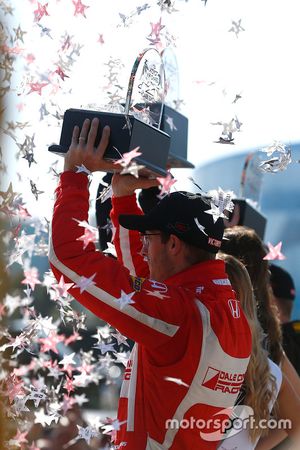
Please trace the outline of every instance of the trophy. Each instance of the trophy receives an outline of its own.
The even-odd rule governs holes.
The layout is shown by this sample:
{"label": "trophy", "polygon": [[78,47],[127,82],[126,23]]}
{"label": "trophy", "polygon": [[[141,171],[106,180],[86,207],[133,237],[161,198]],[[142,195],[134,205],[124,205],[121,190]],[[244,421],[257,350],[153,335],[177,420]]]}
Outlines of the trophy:
{"label": "trophy", "polygon": [[229,218],[229,221],[224,220],[226,227],[237,225],[243,225],[248,227],[254,229],[263,241],[267,219],[259,210],[259,206],[263,179],[263,174],[259,168],[261,161],[260,154],[257,152],[253,152],[248,154],[245,160],[241,176],[240,189],[240,198],[234,199],[233,200],[235,207]]}
{"label": "trophy", "polygon": [[111,130],[109,145],[104,155],[105,159],[113,161],[119,160],[123,155],[139,147],[140,156],[135,157],[135,161],[138,166],[144,166],[142,174],[148,176],[166,176],[166,171],[170,145],[170,135],[160,129],[165,93],[165,81],[162,57],[156,49],[146,49],[138,55],[132,69],[128,86],[124,114],[100,111],[77,109],[69,109],[65,111],[59,145],[51,145],[48,150],[58,154],[66,154],[71,143],[72,133],[75,125],[81,127],[86,117],[91,120],[95,117],[99,118],[100,123],[95,143],[96,147],[99,143],[104,126],[109,125]]}
{"label": "trophy", "polygon": [[188,119],[177,111],[180,102],[179,97],[179,77],[177,60],[174,52],[170,46],[164,49],[161,55],[162,57],[165,74],[165,97],[161,127],[161,129],[170,135],[171,139],[170,150],[168,160],[169,167],[180,168],[194,168],[194,165],[187,160],[188,130]]}

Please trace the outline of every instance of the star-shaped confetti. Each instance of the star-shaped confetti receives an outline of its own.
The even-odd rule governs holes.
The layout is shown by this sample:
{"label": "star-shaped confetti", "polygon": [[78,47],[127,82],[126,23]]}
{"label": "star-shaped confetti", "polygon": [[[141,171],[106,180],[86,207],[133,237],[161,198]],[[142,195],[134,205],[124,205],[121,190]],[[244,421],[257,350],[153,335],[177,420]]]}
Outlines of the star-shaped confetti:
{"label": "star-shaped confetti", "polygon": [[276,245],[274,246],[270,243],[267,244],[269,249],[269,253],[262,259],[266,260],[282,260],[286,259],[286,256],[281,253],[282,242],[281,241]]}
{"label": "star-shaped confetti", "polygon": [[84,233],[83,235],[76,239],[77,240],[79,240],[83,242],[83,249],[85,249],[88,245],[90,243],[96,243],[98,240],[98,230],[99,229],[95,228],[91,230],[90,228],[85,228]]}
{"label": "star-shaped confetti", "polygon": [[169,194],[171,188],[177,181],[171,174],[169,171],[166,177],[158,177],[156,178],[160,184],[161,185],[160,190],[159,198],[164,198],[162,197],[168,194]]}
{"label": "star-shaped confetti", "polygon": [[105,353],[110,351],[115,352],[114,344],[110,343],[107,344],[103,343],[97,343],[99,344],[95,344],[93,348],[99,349],[102,355],[106,354]]}
{"label": "star-shaped confetti", "polygon": [[119,431],[121,426],[127,422],[127,420],[123,421],[120,422],[117,418],[116,420],[110,420],[108,424],[101,427],[102,429],[103,434],[112,434],[113,431]]}
{"label": "star-shaped confetti", "polygon": [[75,218],[72,219],[78,223],[78,226],[82,227],[89,230],[90,231],[94,231],[97,229],[91,225],[85,220],[82,221]]}
{"label": "star-shaped confetti", "polygon": [[104,44],[104,41],[103,34],[99,34],[98,37],[97,43],[98,41],[100,44]]}
{"label": "star-shaped confetti", "polygon": [[85,10],[90,7],[85,5],[80,1],[82,0],[72,0],[72,2],[75,8],[74,15],[75,16],[79,14],[83,15],[86,19]]}
{"label": "star-shaped confetti", "polygon": [[24,381],[19,379],[15,375],[11,375],[8,379],[7,382],[6,395],[8,395],[9,401],[11,403],[13,402],[16,396],[20,396],[24,395]]}
{"label": "star-shaped confetti", "polygon": [[233,21],[232,19],[232,27],[227,31],[232,32],[234,32],[237,38],[238,38],[238,36],[241,31],[245,31],[245,30],[241,25],[241,19],[237,20],[239,21]]}
{"label": "star-shaped confetti", "polygon": [[134,158],[141,155],[142,153],[138,151],[139,149],[139,147],[137,147],[129,152],[124,153],[122,156],[122,158],[114,162],[114,164],[119,164],[123,167],[127,167],[129,165],[133,158]]}
{"label": "star-shaped confetti", "polygon": [[39,284],[41,284],[41,282],[38,278],[39,274],[38,273],[38,269],[35,267],[33,267],[29,269],[24,271],[25,277],[21,282],[22,284],[26,284],[30,286],[32,290],[34,290],[36,285]]}
{"label": "star-shaped confetti", "polygon": [[76,402],[80,407],[84,405],[84,403],[88,403],[89,400],[87,398],[84,392],[83,394],[79,395],[75,395],[74,398]]}
{"label": "star-shaped confetti", "polygon": [[56,423],[58,419],[56,414],[45,414],[45,412],[44,408],[42,408],[39,410],[34,412],[35,420],[34,418],[34,423],[38,423],[42,425],[43,427],[50,426],[54,420]]}
{"label": "star-shaped confetti", "polygon": [[139,178],[139,171],[145,168],[145,166],[143,165],[139,165],[134,161],[131,163],[123,169],[120,173],[122,175],[129,174],[135,177],[135,178]]}
{"label": "star-shaped confetti", "polygon": [[50,83],[46,82],[41,83],[39,82],[31,82],[30,84],[29,82],[30,92],[29,90],[28,94],[35,92],[37,92],[41,97],[42,93],[42,89],[48,85]]}
{"label": "star-shaped confetti", "polygon": [[2,205],[3,204],[11,206],[19,194],[14,192],[13,191],[12,183],[10,182],[9,186],[6,192],[0,191],[0,197],[2,197],[3,201]]}
{"label": "star-shaped confetti", "polygon": [[51,31],[51,29],[42,25],[39,23],[37,23],[37,25],[40,29],[41,31],[40,36],[42,37],[47,36],[51,39],[53,39],[53,38],[50,33]]}
{"label": "star-shaped confetti", "polygon": [[174,6],[175,4],[175,0],[159,0],[158,3],[158,4],[161,8],[162,11],[165,11],[170,14],[174,12],[176,12],[179,10],[176,10]]}
{"label": "star-shaped confetti", "polygon": [[136,303],[132,300],[132,298],[135,293],[136,292],[134,292],[127,294],[122,290],[121,291],[121,295],[119,299],[118,297],[118,301],[120,305],[120,309],[122,310],[123,309],[128,305]]}
{"label": "star-shaped confetti", "polygon": [[161,22],[161,17],[157,23],[151,23],[151,32],[149,36],[153,36],[157,38],[160,34],[161,30],[165,27]]}
{"label": "star-shaped confetti", "polygon": [[109,325],[107,324],[102,327],[97,327],[97,333],[96,335],[92,335],[92,337],[95,337],[99,342],[103,339],[107,339],[110,337],[111,329]]}
{"label": "star-shaped confetti", "polygon": [[23,397],[15,397],[13,405],[14,410],[18,415],[22,412],[29,412],[30,410],[26,405],[28,398],[27,396]]}
{"label": "star-shaped confetti", "polygon": [[26,159],[28,163],[28,164],[30,168],[32,163],[38,164],[37,163],[36,161],[35,161],[33,152],[32,152],[25,150],[25,154],[22,158]]}
{"label": "star-shaped confetti", "polygon": [[36,388],[33,386],[31,386],[30,389],[30,393],[28,396],[28,400],[33,400],[35,407],[39,407],[40,402],[47,399],[47,390],[46,386],[44,386],[41,388]]}
{"label": "star-shaped confetti", "polygon": [[242,98],[241,94],[236,94],[234,99],[232,103],[236,103],[238,100]]}
{"label": "star-shaped confetti", "polygon": [[80,290],[80,294],[90,287],[96,284],[93,280],[95,278],[96,274],[96,273],[91,276],[92,277],[87,278],[83,276],[81,276],[79,282],[73,287],[81,289]]}
{"label": "star-shaped confetti", "polygon": [[113,194],[112,187],[110,184],[109,186],[108,186],[102,190],[99,196],[96,200],[100,200],[101,203],[103,203],[107,200],[111,198]]}
{"label": "star-shaped confetti", "polygon": [[116,331],[116,333],[111,333],[111,337],[112,336],[117,340],[117,344],[120,345],[125,345],[129,347],[129,345],[127,341],[127,338],[120,333],[121,332]]}
{"label": "star-shaped confetti", "polygon": [[24,44],[23,35],[27,33],[26,31],[22,31],[21,27],[20,26],[19,24],[18,28],[14,28],[15,33],[15,37],[14,39],[15,41],[17,40],[21,40]]}
{"label": "star-shaped confetti", "polygon": [[69,397],[70,395],[70,393],[74,391],[74,388],[73,379],[67,376],[66,377],[65,382],[63,386],[64,389],[67,390],[68,394]]}
{"label": "star-shaped confetti", "polygon": [[58,284],[55,284],[51,286],[56,292],[57,294],[57,296],[65,298],[68,296],[68,290],[75,285],[73,284],[75,283],[65,283],[65,281],[63,275],[61,275],[60,279]]}
{"label": "star-shaped confetti", "polygon": [[37,201],[38,201],[38,197],[39,195],[44,193],[44,191],[40,191],[37,187],[35,183],[31,180],[28,181],[30,181],[31,191],[34,196],[36,200]]}
{"label": "star-shaped confetti", "polygon": [[124,27],[128,27],[132,22],[132,21],[131,17],[125,15],[121,13],[119,13],[119,16],[121,20]]}
{"label": "star-shaped confetti", "polygon": [[76,173],[84,173],[88,175],[90,175],[93,173],[82,164],[80,166],[76,166],[77,170],[76,169]]}
{"label": "star-shaped confetti", "polygon": [[169,296],[164,294],[157,290],[153,291],[152,290],[148,290],[146,289],[145,291],[147,295],[149,295],[155,297],[159,299],[169,298]]}
{"label": "star-shaped confetti", "polygon": [[65,78],[69,78],[69,76],[65,74],[65,73],[62,69],[61,67],[57,67],[57,70],[56,68],[55,73],[57,73],[64,82]]}
{"label": "star-shaped confetti", "polygon": [[99,432],[95,429],[94,428],[89,426],[85,427],[80,427],[82,426],[77,425],[78,431],[78,436],[77,434],[76,440],[83,439],[88,443],[86,444],[90,444],[90,442],[93,437],[97,437],[99,436]]}
{"label": "star-shaped confetti", "polygon": [[49,16],[49,14],[46,9],[48,5],[48,3],[47,3],[43,5],[41,3],[37,2],[37,10],[34,11],[34,15],[36,23],[37,22],[41,20],[41,19],[44,15]]}
{"label": "star-shaped confetti", "polygon": [[45,338],[40,338],[39,341],[42,345],[41,346],[41,352],[47,352],[51,350],[52,351],[57,354],[58,354],[58,352],[57,345],[64,341],[64,336],[62,335],[58,335],[55,331],[51,331],[47,337]]}
{"label": "star-shaped confetti", "polygon": [[8,14],[13,15],[13,10],[14,10],[12,6],[8,4],[6,4],[3,2],[1,2],[1,7],[5,15]]}
{"label": "star-shaped confetti", "polygon": [[44,366],[47,367],[48,371],[47,375],[48,377],[52,377],[56,380],[58,380],[63,374],[61,370],[58,366],[58,364],[56,360],[54,361],[50,360],[52,361],[47,362],[48,364]]}
{"label": "star-shaped confetti", "polygon": [[273,153],[277,151],[281,153],[285,153],[286,151],[286,145],[279,141],[274,141],[271,145],[262,148],[261,151],[266,153],[268,155],[266,156],[271,156]]}
{"label": "star-shaped confetti", "polygon": [[206,194],[207,198],[211,199],[210,206],[211,204],[211,209],[204,212],[213,216],[214,223],[220,218],[224,218],[229,219],[223,212],[226,211],[232,212],[234,208],[234,203],[232,202],[232,198],[234,194],[232,191],[223,191],[219,186],[218,190],[214,190],[210,191]]}
{"label": "star-shaped confetti", "polygon": [[266,155],[271,157],[267,160],[263,161],[259,164],[259,169],[263,172],[268,172],[275,173],[286,170],[287,166],[292,162],[291,153],[291,148],[282,143],[278,141],[274,141],[275,142],[271,145],[260,150],[268,154]]}
{"label": "star-shaped confetti", "polygon": [[211,203],[211,209],[205,211],[205,213],[212,215],[214,223],[220,218],[223,218],[228,219],[228,218],[223,212],[220,208],[213,203]]}
{"label": "star-shaped confetti", "polygon": [[287,166],[291,163],[291,159],[290,154],[287,154],[280,157],[274,157],[264,161],[259,165],[259,169],[263,172],[277,173],[277,172],[286,170]]}
{"label": "star-shaped confetti", "polygon": [[63,365],[62,370],[63,371],[67,372],[68,376],[71,377],[72,375],[72,373],[75,369],[74,365],[76,364],[75,359],[74,361],[75,353],[75,352],[72,353],[64,357],[59,363],[59,365]]}
{"label": "star-shaped confetti", "polygon": [[27,217],[31,217],[31,215],[26,208],[19,204],[17,206],[19,210],[18,216],[23,219],[26,219]]}

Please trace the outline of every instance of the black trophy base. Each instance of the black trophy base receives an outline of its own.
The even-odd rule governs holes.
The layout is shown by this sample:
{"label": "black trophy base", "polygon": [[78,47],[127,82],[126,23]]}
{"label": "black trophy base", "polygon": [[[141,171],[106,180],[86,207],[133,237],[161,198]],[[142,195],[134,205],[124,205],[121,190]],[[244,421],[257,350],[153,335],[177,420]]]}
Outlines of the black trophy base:
{"label": "black trophy base", "polygon": [[96,147],[99,144],[104,126],[108,125],[111,128],[109,145],[104,155],[104,159],[115,161],[121,158],[123,154],[128,152],[138,147],[142,154],[133,160],[138,164],[146,167],[140,173],[147,176],[166,176],[167,172],[167,166],[170,144],[170,136],[166,133],[143,122],[131,115],[127,117],[123,114],[86,110],[75,109],[69,109],[65,111],[59,145],[53,145],[49,147],[49,151],[62,155],[68,151],[71,142],[74,126],[77,125],[81,128],[86,117],[91,120],[97,116],[100,122],[95,143]]}
{"label": "black trophy base", "polygon": [[151,115],[157,119],[157,122],[161,114],[160,129],[169,135],[171,139],[170,142],[170,149],[168,159],[168,166],[172,168],[194,168],[195,166],[187,160],[188,138],[188,119],[176,110],[167,105],[163,105],[160,103],[141,103],[135,105],[138,109],[149,108]]}
{"label": "black trophy base", "polygon": [[230,227],[236,225],[240,225],[248,227],[254,229],[261,239],[263,240],[267,221],[266,217],[249,203],[246,199],[232,199],[235,206],[233,213],[230,212],[229,221],[224,220],[226,227]]}
{"label": "black trophy base", "polygon": [[169,156],[168,159],[168,163],[171,167],[176,168],[194,168],[195,166],[187,160],[188,136],[188,119],[180,113],[174,109],[166,105],[164,105],[161,123],[161,130],[169,134],[171,139]]}

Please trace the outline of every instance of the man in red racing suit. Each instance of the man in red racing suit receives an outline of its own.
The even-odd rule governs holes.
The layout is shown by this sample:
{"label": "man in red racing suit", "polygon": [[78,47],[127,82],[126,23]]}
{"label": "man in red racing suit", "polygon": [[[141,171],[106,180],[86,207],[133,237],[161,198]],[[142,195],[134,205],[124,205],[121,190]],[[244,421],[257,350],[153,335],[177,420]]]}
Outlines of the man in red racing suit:
{"label": "man in red racing suit", "polygon": [[[185,193],[175,193],[160,202],[163,206],[156,215],[157,220],[161,218],[171,226],[165,242],[161,239],[164,233],[156,221],[155,227],[147,228],[148,234],[150,278],[146,278],[147,268],[138,251],[141,246],[138,232],[125,229],[136,219],[150,221],[138,208],[134,195],[114,197],[112,217],[116,229],[115,242],[121,262],[105,256],[90,242],[85,249],[81,240],[82,230],[77,221],[87,221],[89,208],[88,178],[83,173],[75,173],[76,167],[83,164],[90,170],[108,170],[102,158],[107,142],[107,132],[103,134],[99,147],[94,152],[94,140],[99,122],[93,120],[89,133],[89,123],[85,122],[80,133],[74,130],[72,144],[65,160],[65,171],[61,176],[57,189],[49,248],[49,258],[54,275],[74,284],[69,291],[80,303],[128,337],[136,342],[125,370],[118,411],[119,429],[114,447],[130,450],[172,450],[215,449],[222,437],[218,420],[228,417],[242,385],[251,350],[251,336],[248,324],[232,290],[222,261],[214,259],[221,237],[219,223],[216,227],[211,214],[204,214],[209,208],[200,197],[196,198]],[[187,258],[192,244],[200,242],[197,254],[211,257],[191,264],[191,258]],[[194,214],[190,207],[193,201]],[[168,211],[170,201],[174,203]]]}

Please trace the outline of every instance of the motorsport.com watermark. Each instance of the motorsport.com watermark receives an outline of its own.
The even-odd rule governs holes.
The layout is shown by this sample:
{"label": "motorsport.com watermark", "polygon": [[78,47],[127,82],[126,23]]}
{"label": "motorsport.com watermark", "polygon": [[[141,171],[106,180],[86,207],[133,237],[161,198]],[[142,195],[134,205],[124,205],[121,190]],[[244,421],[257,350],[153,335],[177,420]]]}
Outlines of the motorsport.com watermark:
{"label": "motorsport.com watermark", "polygon": [[[246,405],[235,405],[237,406],[226,408],[216,413],[215,413],[213,417],[207,420],[199,418],[190,417],[186,419],[168,419],[165,423],[165,428],[174,430],[183,429],[196,429],[200,430],[200,435],[202,439],[209,441],[217,441],[221,439],[226,439],[235,435],[243,430],[258,429],[262,430],[269,429],[276,429],[287,430],[292,429],[292,421],[289,419],[280,419],[276,420],[275,418],[255,420],[254,416],[254,412],[252,408]],[[216,416],[223,416],[221,418]]]}

